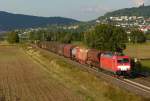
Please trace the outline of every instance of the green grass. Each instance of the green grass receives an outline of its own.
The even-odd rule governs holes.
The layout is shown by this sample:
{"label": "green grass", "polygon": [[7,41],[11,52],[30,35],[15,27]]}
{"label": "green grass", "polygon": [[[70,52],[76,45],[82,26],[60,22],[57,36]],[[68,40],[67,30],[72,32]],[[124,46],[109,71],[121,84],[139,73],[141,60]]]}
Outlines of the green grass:
{"label": "green grass", "polygon": [[141,59],[145,59],[149,58],[150,60],[150,42],[146,42],[148,43],[140,44],[127,44],[127,47],[125,51],[123,52],[126,54],[132,57],[135,57]]}
{"label": "green grass", "polygon": [[144,66],[150,68],[150,60],[145,60],[141,61],[143,65]]}
{"label": "green grass", "polygon": [[143,60],[141,61],[142,65],[142,70],[150,72],[150,60]]}

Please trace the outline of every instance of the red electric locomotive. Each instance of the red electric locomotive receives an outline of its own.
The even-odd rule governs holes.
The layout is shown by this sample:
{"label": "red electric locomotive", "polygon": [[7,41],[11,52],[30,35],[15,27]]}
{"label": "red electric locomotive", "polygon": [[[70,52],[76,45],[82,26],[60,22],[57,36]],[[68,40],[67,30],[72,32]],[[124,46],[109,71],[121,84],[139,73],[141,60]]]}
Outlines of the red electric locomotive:
{"label": "red electric locomotive", "polygon": [[120,55],[117,53],[107,52],[103,52],[105,53],[101,53],[100,60],[100,67],[108,71],[110,71],[118,75],[129,75],[131,70],[131,67],[130,60],[129,56]]}

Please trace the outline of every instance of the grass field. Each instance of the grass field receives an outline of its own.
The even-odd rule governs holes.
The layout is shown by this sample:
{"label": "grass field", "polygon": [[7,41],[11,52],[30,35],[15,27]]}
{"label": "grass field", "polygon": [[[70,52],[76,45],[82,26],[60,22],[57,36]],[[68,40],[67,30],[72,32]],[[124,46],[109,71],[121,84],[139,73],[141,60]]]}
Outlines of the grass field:
{"label": "grass field", "polygon": [[150,60],[143,60],[142,62],[143,66],[148,67],[150,68]]}
{"label": "grass field", "polygon": [[124,53],[132,57],[135,57],[141,59],[150,59],[150,43],[146,43],[142,44],[129,44],[127,45],[127,49],[123,52],[126,52]]}
{"label": "grass field", "polygon": [[145,70],[146,70],[150,71],[150,42],[142,44],[129,44],[127,45],[127,49],[125,50],[125,54],[130,55],[128,56],[135,57],[143,60],[141,60],[142,65],[142,69]]}
{"label": "grass field", "polygon": [[150,60],[143,60],[141,61],[142,65],[142,69],[145,71],[146,71],[150,72]]}
{"label": "grass field", "polygon": [[[45,69],[45,71],[48,71],[51,77],[56,78],[54,79],[60,82],[60,83],[65,85],[76,94],[81,96],[84,100],[82,101],[145,101],[146,99],[141,98],[141,97],[127,91],[119,88],[114,85],[108,83],[102,80],[87,72],[83,71],[82,71],[74,65],[69,64],[67,63],[62,59],[58,58],[53,54],[52,54],[49,52],[42,50],[27,49],[27,53],[35,59],[41,64],[42,64]],[[147,101],[149,101],[148,99]]]}
{"label": "grass field", "polygon": [[84,101],[82,95],[76,93],[69,88],[64,84],[52,77],[49,73],[45,71],[41,65],[35,62],[28,56],[17,46],[0,46],[0,101]]}

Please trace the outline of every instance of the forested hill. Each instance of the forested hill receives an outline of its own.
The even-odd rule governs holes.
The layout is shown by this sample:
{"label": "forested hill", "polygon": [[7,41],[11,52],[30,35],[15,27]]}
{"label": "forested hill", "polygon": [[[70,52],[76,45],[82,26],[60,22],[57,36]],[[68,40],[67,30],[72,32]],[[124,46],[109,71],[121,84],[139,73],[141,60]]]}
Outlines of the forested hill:
{"label": "forested hill", "polygon": [[150,17],[150,6],[141,6],[139,7],[128,8],[117,10],[118,11],[109,12],[105,14],[105,17],[116,16],[137,16]]}
{"label": "forested hill", "polygon": [[0,11],[0,29],[4,29],[4,30],[8,29],[23,28],[38,27],[40,27],[53,24],[62,24],[66,25],[68,24],[75,23],[79,22],[79,21],[72,19],[60,17],[41,17],[33,16],[18,14],[14,14],[6,12]]}

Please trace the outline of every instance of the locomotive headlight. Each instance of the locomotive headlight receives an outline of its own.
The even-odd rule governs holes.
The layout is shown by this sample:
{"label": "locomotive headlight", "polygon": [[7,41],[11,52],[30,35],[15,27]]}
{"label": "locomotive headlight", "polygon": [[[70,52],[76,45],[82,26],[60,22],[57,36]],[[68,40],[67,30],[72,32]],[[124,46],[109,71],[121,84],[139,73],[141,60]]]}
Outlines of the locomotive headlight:
{"label": "locomotive headlight", "polygon": [[130,66],[121,65],[123,66],[118,66],[118,70],[119,69],[122,71],[126,71],[130,69]]}

